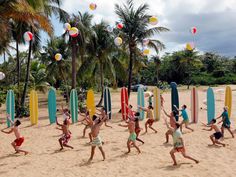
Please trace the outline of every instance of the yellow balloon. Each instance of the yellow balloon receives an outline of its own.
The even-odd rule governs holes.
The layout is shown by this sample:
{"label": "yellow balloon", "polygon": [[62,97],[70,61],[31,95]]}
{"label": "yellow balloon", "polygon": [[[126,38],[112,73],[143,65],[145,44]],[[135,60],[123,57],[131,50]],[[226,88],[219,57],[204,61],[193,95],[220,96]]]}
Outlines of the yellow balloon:
{"label": "yellow balloon", "polygon": [[114,41],[115,45],[120,46],[123,42],[122,38],[118,37],[116,37]]}
{"label": "yellow balloon", "polygon": [[55,56],[55,60],[58,61],[60,61],[62,59],[62,55],[59,53],[58,52]]}
{"label": "yellow balloon", "polygon": [[186,49],[190,51],[192,51],[194,49],[194,45],[190,43],[187,43],[186,45]]}
{"label": "yellow balloon", "polygon": [[90,9],[92,10],[96,10],[97,6],[95,3],[91,3],[89,6]]}
{"label": "yellow balloon", "polygon": [[150,50],[148,49],[144,49],[143,51],[143,55],[145,55],[145,56],[150,54]]}
{"label": "yellow balloon", "polygon": [[159,22],[158,21],[157,17],[153,16],[149,18],[149,22],[151,25],[155,25]]}

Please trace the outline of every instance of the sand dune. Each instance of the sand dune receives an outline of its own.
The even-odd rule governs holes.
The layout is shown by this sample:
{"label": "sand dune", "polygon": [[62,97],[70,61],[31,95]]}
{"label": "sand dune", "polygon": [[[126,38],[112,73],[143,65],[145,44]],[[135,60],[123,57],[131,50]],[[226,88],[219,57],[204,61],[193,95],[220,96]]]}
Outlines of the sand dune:
{"label": "sand dune", "polygon": [[[56,125],[48,125],[49,121],[45,118],[47,115],[47,108],[41,108],[39,114],[43,118],[39,120],[39,125],[31,127],[29,120],[23,120],[20,130],[22,135],[25,137],[25,142],[22,147],[31,152],[26,156],[19,154],[15,155],[10,143],[14,140],[14,135],[0,134],[0,176],[21,177],[71,177],[75,176],[84,177],[98,177],[102,176],[111,177],[118,177],[122,176],[131,177],[152,177],[156,176],[161,177],[167,176],[172,177],[204,177],[219,176],[223,177],[236,176],[236,143],[235,139],[231,139],[227,131],[226,135],[225,143],[230,144],[226,148],[209,146],[210,142],[209,135],[214,132],[209,132],[203,131],[200,123],[191,125],[196,132],[191,133],[184,129],[184,136],[187,152],[200,161],[200,163],[196,164],[183,158],[179,153],[176,157],[179,164],[177,167],[173,167],[169,152],[172,147],[171,143],[166,145],[162,144],[165,140],[164,134],[166,130],[163,120],[154,124],[154,126],[158,131],[157,135],[149,130],[149,133],[140,137],[146,144],[140,146],[142,153],[138,155],[135,149],[132,148],[130,155],[125,155],[128,132],[125,128],[119,127],[118,123],[121,119],[121,115],[116,113],[120,107],[120,97],[119,93],[112,93],[114,119],[109,123],[114,127],[111,129],[103,126],[100,135],[105,143],[104,148],[106,155],[106,159],[103,163],[101,155],[97,148],[94,160],[91,164],[86,164],[90,154],[90,147],[88,144],[88,138],[81,138],[84,126],[76,124],[71,126],[72,138],[70,143],[76,149],[58,152],[59,146],[58,142],[61,132],[55,129]],[[199,117],[200,121],[206,122],[206,106],[203,102],[206,96],[206,88],[202,88],[199,92],[199,101],[200,105],[203,109],[199,111]],[[224,105],[224,92],[216,92],[216,108],[217,115],[220,114]],[[186,104],[190,108],[190,94],[190,90],[180,90],[180,104]],[[236,92],[233,92],[233,104],[232,127],[235,128],[236,106]],[[165,106],[168,111],[170,110],[170,93],[164,93],[165,102]],[[131,102],[136,108],[136,92],[131,95]],[[5,128],[5,124],[1,124],[0,129]],[[214,89],[214,90],[224,88],[223,86]],[[141,122],[142,127],[144,128],[144,122]],[[190,117],[190,109],[187,110]],[[2,112],[1,117],[5,117]],[[63,118],[59,116],[59,121]]]}

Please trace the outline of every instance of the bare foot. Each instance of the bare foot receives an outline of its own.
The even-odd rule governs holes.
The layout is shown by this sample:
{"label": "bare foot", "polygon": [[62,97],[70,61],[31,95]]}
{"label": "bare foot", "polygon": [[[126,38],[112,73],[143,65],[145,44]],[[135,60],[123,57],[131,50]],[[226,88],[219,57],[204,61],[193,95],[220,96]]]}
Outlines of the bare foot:
{"label": "bare foot", "polygon": [[173,166],[177,166],[177,163],[174,163]]}
{"label": "bare foot", "polygon": [[59,149],[59,151],[61,151],[65,148],[61,147],[63,148]]}
{"label": "bare foot", "polygon": [[29,154],[29,152],[25,152],[25,155]]}
{"label": "bare foot", "polygon": [[200,162],[197,160],[195,160],[195,163],[198,164]]}
{"label": "bare foot", "polygon": [[131,152],[129,151],[124,154],[129,154]]}
{"label": "bare foot", "polygon": [[157,133],[157,131],[154,132]]}

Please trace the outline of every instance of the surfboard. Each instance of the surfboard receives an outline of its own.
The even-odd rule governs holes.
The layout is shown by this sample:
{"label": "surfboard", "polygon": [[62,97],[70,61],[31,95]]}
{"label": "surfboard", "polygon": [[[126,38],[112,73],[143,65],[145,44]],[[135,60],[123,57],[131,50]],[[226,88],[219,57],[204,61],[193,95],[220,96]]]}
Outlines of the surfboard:
{"label": "surfboard", "polygon": [[232,103],[232,91],[230,86],[228,86],[226,87],[225,96],[225,106],[229,107],[228,108],[228,112],[229,118],[231,117]]}
{"label": "surfboard", "polygon": [[56,122],[56,111],[57,113],[56,104],[56,92],[54,88],[50,88],[48,94],[48,108],[49,118],[50,124],[52,124]]}
{"label": "surfboard", "polygon": [[154,106],[154,118],[157,122],[158,121],[160,120],[161,106],[161,98],[160,89],[156,87],[155,87],[153,91],[153,95],[154,103],[153,108]]}
{"label": "surfboard", "polygon": [[72,89],[70,93],[70,112],[72,120],[72,123],[78,122],[78,97],[76,89]]}
{"label": "surfboard", "polygon": [[209,87],[207,91],[207,122],[210,123],[212,119],[216,118],[215,117],[215,101],[213,89]]}
{"label": "surfboard", "polygon": [[91,119],[94,114],[95,116],[96,111],[95,102],[94,97],[94,93],[92,89],[90,89],[89,91],[88,89],[87,96],[87,101],[86,102],[87,108],[89,111]]}
{"label": "surfboard", "polygon": [[29,103],[30,111],[30,120],[32,125],[37,125],[38,121],[38,96],[36,91],[35,90],[31,90],[30,95],[30,105]]}
{"label": "surfboard", "polygon": [[[143,88],[139,87],[138,89],[137,100],[137,105],[144,108],[145,107],[144,92]],[[141,109],[139,107],[138,111],[140,114],[140,120],[144,120],[145,112]]]}
{"label": "surfboard", "polygon": [[[6,109],[7,113],[12,121],[14,122],[15,114],[15,101],[14,94],[13,90],[9,90],[7,93],[6,102]],[[10,121],[7,119],[7,127],[10,127],[11,125]]]}
{"label": "surfboard", "polygon": [[104,92],[104,107],[106,111],[106,113],[110,113],[108,115],[109,119],[111,119],[111,97],[109,88],[105,87]]}
{"label": "surfboard", "polygon": [[[173,106],[176,105],[179,110],[179,98],[178,94],[177,85],[175,82],[171,82],[170,84],[171,90],[171,105],[172,111],[176,110],[177,109]],[[179,117],[177,115],[175,118],[177,122],[179,118]]]}
{"label": "surfboard", "polygon": [[122,116],[123,120],[127,120],[128,118],[128,106],[127,108],[128,104],[128,92],[126,87],[123,87],[121,90],[121,108]]}
{"label": "surfboard", "polygon": [[191,90],[191,115],[192,121],[193,123],[197,123],[198,121],[198,113],[199,109],[198,98],[198,94],[196,86],[195,88],[194,86]]}

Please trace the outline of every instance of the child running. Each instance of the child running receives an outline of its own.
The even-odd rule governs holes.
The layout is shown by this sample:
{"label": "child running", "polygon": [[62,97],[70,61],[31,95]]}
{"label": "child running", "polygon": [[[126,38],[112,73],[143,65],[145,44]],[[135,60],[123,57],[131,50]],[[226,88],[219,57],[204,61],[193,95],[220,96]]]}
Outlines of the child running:
{"label": "child running", "polygon": [[[162,109],[164,113],[168,118],[169,116],[170,121],[168,122],[170,122],[170,126],[174,129],[176,128],[176,121],[175,117],[177,114],[177,112],[175,111],[173,111],[169,114],[168,115],[164,108],[163,106]],[[171,135],[172,137],[173,133],[171,129],[168,129],[166,133],[165,132],[166,140],[165,144],[169,143],[169,135]]]}
{"label": "child running", "polygon": [[95,149],[97,145],[99,149],[100,150],[103,157],[103,162],[105,159],[105,152],[103,151],[102,144],[103,144],[101,139],[99,135],[100,129],[106,118],[105,117],[101,118],[100,118],[95,115],[93,117],[94,122],[95,122],[91,129],[91,134],[93,139],[91,143],[91,154],[89,159],[88,162],[91,162],[93,159],[95,153]]}
{"label": "child running", "polygon": [[183,123],[185,126],[185,128],[191,130],[193,133],[194,130],[193,129],[189,127],[189,118],[186,110],[187,108],[187,106],[185,105],[182,106],[182,109],[178,109],[176,105],[173,106],[175,107],[177,111],[181,111],[181,115],[179,115],[183,117],[183,121],[181,122],[180,127],[181,133],[182,131]]}
{"label": "child running", "polygon": [[135,132],[135,122],[132,120],[130,118],[128,122],[125,122],[128,124],[126,125],[119,124],[119,126],[124,127],[128,127],[129,133],[130,133],[129,137],[127,141],[127,146],[128,150],[127,154],[131,152],[131,145],[132,145],[137,149],[138,153],[142,153],[141,152],[139,148],[136,144],[136,140],[137,136]]}
{"label": "child running", "polygon": [[234,137],[234,135],[230,128],[231,121],[230,123],[228,112],[228,108],[226,107],[223,108],[223,112],[218,118],[217,116],[216,120],[222,117],[222,119],[218,124],[222,123],[221,130],[223,138],[224,138],[224,130],[225,128],[229,131],[232,136],[233,139]]}
{"label": "child running", "polygon": [[106,127],[112,128],[112,126],[110,126],[106,123],[109,121],[109,117],[107,116],[111,113],[109,112],[107,113],[105,108],[103,107],[100,109],[96,109],[101,113],[96,115],[98,115],[104,117],[105,119],[104,123]]}
{"label": "child running", "polygon": [[[83,130],[83,134],[82,138],[85,138],[86,132],[86,130],[90,128],[90,130],[93,124],[93,122],[90,117],[89,113],[90,112],[86,110],[88,109],[86,109],[84,114],[78,113],[83,117],[85,117],[83,119],[78,121],[78,122],[82,122],[85,126]],[[92,140],[91,133],[89,133],[90,142],[92,142]],[[86,121],[86,123],[83,123],[84,122],[82,121]]]}
{"label": "child running", "polygon": [[141,113],[137,112],[135,114],[135,126],[136,140],[142,143],[143,144],[144,144],[144,140],[143,142],[142,140],[138,138],[140,133],[142,129],[140,127],[139,122],[139,118],[140,114]]}
{"label": "child running", "polygon": [[7,118],[10,122],[12,127],[10,131],[8,131],[0,130],[4,133],[9,134],[13,132],[14,132],[16,138],[11,144],[16,152],[17,153],[23,152],[26,156],[28,153],[29,152],[21,149],[20,150],[20,146],[23,144],[24,140],[24,137],[20,135],[19,129],[19,125],[21,125],[21,122],[18,120],[17,119],[14,123],[9,117],[9,115],[7,115]]}
{"label": "child running", "polygon": [[210,131],[214,130],[216,132],[210,136],[211,142],[212,140],[213,145],[218,144],[223,146],[224,148],[226,145],[226,144],[219,142],[219,139],[223,137],[223,136],[220,130],[216,124],[215,126],[216,120],[217,119],[213,119],[210,123],[209,125],[203,124],[204,126],[209,127],[211,128],[209,129],[204,129],[202,130]]}
{"label": "child running", "polygon": [[70,121],[67,119],[66,118],[63,122],[63,124],[58,123],[57,117],[56,116],[56,121],[57,125],[61,127],[61,129],[59,128],[57,128],[61,130],[62,130],[63,134],[63,136],[58,140],[61,147],[60,151],[64,149],[64,147],[67,147],[73,149],[73,147],[69,145],[68,144],[68,143],[71,138],[71,133],[69,129],[69,127]]}
{"label": "child running", "polygon": [[157,130],[152,127],[153,123],[154,123],[153,108],[152,106],[148,106],[148,108],[144,108],[139,106],[137,107],[146,112],[147,112],[147,116],[146,116],[148,120],[146,121],[145,126],[145,133],[147,133],[147,131],[148,127],[154,131],[156,134],[157,132]]}
{"label": "child running", "polygon": [[177,164],[176,158],[175,157],[175,153],[180,152],[182,153],[183,157],[191,160],[195,162],[195,163],[199,163],[199,161],[191,157],[186,154],[186,151],[184,143],[182,136],[182,134],[180,130],[180,124],[176,123],[176,128],[173,128],[168,125],[170,124],[168,124],[166,119],[164,119],[165,121],[165,123],[168,129],[172,132],[173,132],[172,137],[173,135],[173,143],[174,147],[173,148],[170,152],[171,157],[174,163],[173,165],[176,166]]}

